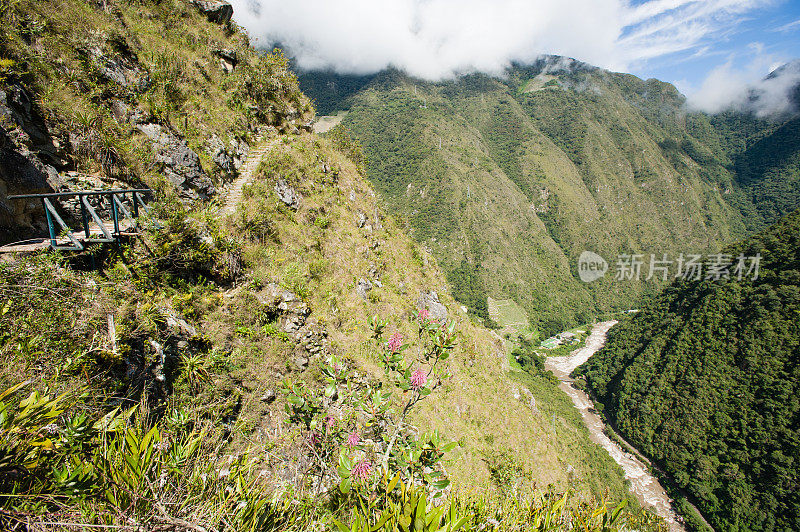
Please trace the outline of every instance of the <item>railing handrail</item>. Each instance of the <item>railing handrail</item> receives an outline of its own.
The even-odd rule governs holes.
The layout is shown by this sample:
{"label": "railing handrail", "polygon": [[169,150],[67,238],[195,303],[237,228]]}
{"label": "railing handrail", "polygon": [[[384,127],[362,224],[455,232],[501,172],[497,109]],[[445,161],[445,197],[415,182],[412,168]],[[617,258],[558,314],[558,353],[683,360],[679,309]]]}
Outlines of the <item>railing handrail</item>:
{"label": "railing handrail", "polygon": [[93,196],[130,193],[153,194],[153,189],[109,189],[107,190],[88,190],[64,192],[47,193],[39,194],[29,194],[8,196],[8,200],[15,199],[51,198],[58,198],[76,196],[76,197],[85,196]]}

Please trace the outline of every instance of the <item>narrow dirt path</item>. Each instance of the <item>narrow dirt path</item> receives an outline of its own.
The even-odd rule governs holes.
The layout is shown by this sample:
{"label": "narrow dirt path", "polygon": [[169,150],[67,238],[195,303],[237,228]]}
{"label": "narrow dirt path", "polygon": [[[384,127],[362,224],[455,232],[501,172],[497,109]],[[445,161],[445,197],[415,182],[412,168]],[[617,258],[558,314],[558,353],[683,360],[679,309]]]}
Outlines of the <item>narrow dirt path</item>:
{"label": "narrow dirt path", "polygon": [[650,474],[646,465],[632,454],[623,450],[620,445],[610,439],[604,431],[604,424],[599,415],[594,412],[592,402],[586,393],[574,387],[573,382],[569,375],[574,369],[585,362],[605,344],[607,331],[618,322],[610,321],[596,324],[593,328],[585,346],[576,350],[564,357],[547,357],[545,367],[553,372],[560,382],[559,387],[569,396],[580,413],[593,441],[605,449],[624,471],[625,478],[630,480],[630,490],[644,507],[650,506],[655,513],[666,520],[672,532],[684,531],[681,518],[677,515],[672,507],[671,500],[657,479]]}
{"label": "narrow dirt path", "polygon": [[225,216],[233,214],[242,196],[244,186],[251,181],[253,174],[257,168],[262,158],[276,144],[276,139],[272,139],[251,149],[239,175],[227,188],[225,192],[225,202],[220,210],[220,215]]}

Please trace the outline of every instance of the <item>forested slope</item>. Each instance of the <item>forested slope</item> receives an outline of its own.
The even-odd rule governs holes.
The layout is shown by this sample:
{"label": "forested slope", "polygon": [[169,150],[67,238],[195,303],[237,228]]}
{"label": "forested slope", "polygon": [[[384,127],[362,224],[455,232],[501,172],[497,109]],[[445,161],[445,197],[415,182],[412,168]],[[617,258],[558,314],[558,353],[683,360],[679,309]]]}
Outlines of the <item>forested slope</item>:
{"label": "forested slope", "polygon": [[719,280],[676,281],[642,310],[611,330],[606,347],[579,369],[603,406],[606,414],[631,443],[654,460],[697,501],[698,506],[714,527],[721,530],[797,530],[800,525],[798,458],[800,454],[800,250],[800,210],[756,236],[724,250],[725,255],[762,256],[759,274]]}

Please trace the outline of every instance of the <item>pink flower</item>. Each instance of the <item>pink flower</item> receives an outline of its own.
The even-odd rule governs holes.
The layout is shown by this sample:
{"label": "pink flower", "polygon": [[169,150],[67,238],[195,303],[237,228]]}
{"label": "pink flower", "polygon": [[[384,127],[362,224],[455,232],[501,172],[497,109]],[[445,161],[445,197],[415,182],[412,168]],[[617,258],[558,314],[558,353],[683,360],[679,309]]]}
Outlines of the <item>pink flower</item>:
{"label": "pink flower", "polygon": [[420,368],[412,372],[410,379],[411,386],[416,389],[423,387],[427,381],[427,374]]}
{"label": "pink flower", "polygon": [[401,346],[403,338],[402,334],[395,332],[388,341],[386,345],[388,350],[393,353],[397,352]]}
{"label": "pink flower", "polygon": [[419,320],[422,321],[428,319],[430,314],[428,309],[427,308],[423,308],[419,313]]}
{"label": "pink flower", "polygon": [[352,476],[361,481],[367,480],[371,474],[372,466],[370,462],[366,460],[362,460],[356,464],[352,471]]}
{"label": "pink flower", "polygon": [[347,437],[346,444],[349,447],[355,447],[360,441],[360,436],[358,432],[354,431]]}
{"label": "pink flower", "polygon": [[326,417],[324,421],[325,425],[328,429],[332,429],[335,425],[336,421],[334,417],[330,415],[326,416]]}

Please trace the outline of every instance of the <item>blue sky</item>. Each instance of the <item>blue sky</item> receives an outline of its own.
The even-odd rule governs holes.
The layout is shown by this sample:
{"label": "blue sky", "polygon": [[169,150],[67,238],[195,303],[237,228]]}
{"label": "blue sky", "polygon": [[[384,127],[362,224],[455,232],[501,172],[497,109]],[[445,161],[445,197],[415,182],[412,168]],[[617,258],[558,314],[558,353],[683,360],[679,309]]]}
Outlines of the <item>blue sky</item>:
{"label": "blue sky", "polygon": [[800,0],[291,0],[230,0],[234,7],[234,17],[258,43],[281,42],[302,69],[331,68],[343,73],[369,73],[393,66],[425,79],[445,79],[464,72],[479,71],[500,76],[511,62],[530,62],[542,54],[564,55],[614,71],[629,72],[645,78],[653,77],[676,84],[700,108],[713,111],[742,97],[748,84],[756,83],[778,65],[800,57]]}
{"label": "blue sky", "polygon": [[652,77],[676,83],[684,92],[699,88],[710,72],[721,67],[725,67],[745,78],[754,78],[764,76],[773,68],[790,60],[800,58],[800,1],[767,2],[730,19],[719,23],[719,27],[705,37],[697,44],[685,50],[650,59],[640,64],[634,64],[630,71],[641,77]]}

